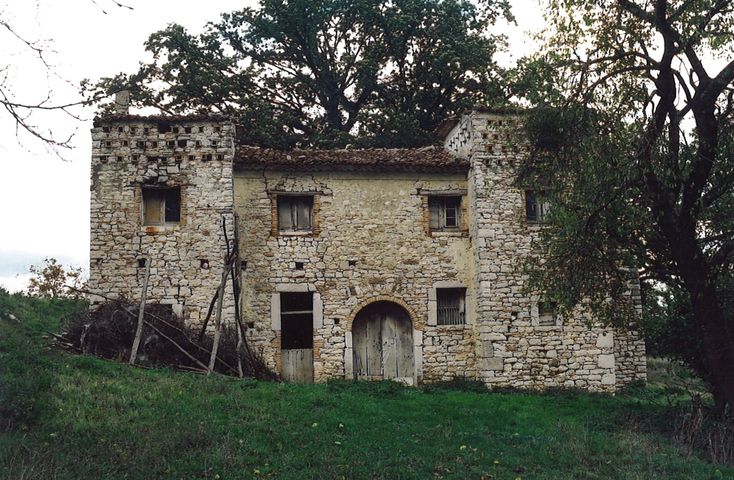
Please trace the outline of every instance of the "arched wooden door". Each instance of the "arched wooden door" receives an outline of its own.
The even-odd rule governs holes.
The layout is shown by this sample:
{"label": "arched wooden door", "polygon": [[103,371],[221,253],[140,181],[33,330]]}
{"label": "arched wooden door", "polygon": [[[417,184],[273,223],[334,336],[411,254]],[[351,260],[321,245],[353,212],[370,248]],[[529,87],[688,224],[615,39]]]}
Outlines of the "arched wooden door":
{"label": "arched wooden door", "polygon": [[393,379],[413,384],[415,370],[414,362],[412,323],[408,314],[401,306],[391,302],[384,301],[370,304],[360,311],[354,319],[352,331],[355,378],[372,380]]}

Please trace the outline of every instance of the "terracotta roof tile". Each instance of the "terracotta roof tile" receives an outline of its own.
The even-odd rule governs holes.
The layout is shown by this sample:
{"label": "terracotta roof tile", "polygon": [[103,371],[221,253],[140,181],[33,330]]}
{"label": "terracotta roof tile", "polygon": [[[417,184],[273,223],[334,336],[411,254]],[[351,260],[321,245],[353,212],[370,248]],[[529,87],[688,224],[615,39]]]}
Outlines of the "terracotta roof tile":
{"label": "terracotta roof tile", "polygon": [[307,171],[366,171],[381,172],[385,171],[400,172],[468,172],[469,164],[467,160],[455,157],[442,148],[430,147],[407,149],[347,149],[317,150],[299,149],[286,151],[248,146],[238,146],[235,158],[235,168],[243,170],[257,170],[261,169]]}

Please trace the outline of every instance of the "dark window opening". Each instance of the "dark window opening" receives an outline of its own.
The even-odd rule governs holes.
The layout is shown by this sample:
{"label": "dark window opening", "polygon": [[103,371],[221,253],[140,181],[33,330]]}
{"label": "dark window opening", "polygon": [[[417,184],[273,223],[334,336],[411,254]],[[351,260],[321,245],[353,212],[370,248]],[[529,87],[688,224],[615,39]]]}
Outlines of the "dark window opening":
{"label": "dark window opening", "polygon": [[283,195],[277,197],[278,227],[281,232],[307,232],[312,230],[312,224],[313,196],[293,196]]}
{"label": "dark window opening", "polygon": [[313,349],[313,294],[309,292],[280,293],[281,305],[281,349]]}
{"label": "dark window opening", "polygon": [[542,301],[538,303],[538,324],[542,326],[555,326],[557,317],[557,303],[553,302],[546,301]]}
{"label": "dark window opening", "polygon": [[437,325],[458,325],[466,323],[465,306],[466,288],[442,288],[437,290]]}
{"label": "dark window opening", "polygon": [[295,262],[295,269],[298,270],[304,270],[304,262]]}
{"label": "dark window opening", "polygon": [[356,266],[357,262],[356,260],[348,260],[348,266],[352,267]]}
{"label": "dark window opening", "polygon": [[548,213],[549,207],[549,203],[543,199],[544,192],[540,191],[526,190],[525,194],[526,206],[526,213],[527,221],[540,223],[544,221]]}
{"label": "dark window opening", "polygon": [[143,225],[150,226],[162,225],[170,223],[180,223],[181,194],[180,187],[165,188],[157,187],[143,187],[142,191],[143,201]]}
{"label": "dark window opening", "polygon": [[428,200],[429,207],[430,227],[431,231],[452,230],[457,230],[460,225],[461,196],[431,196]]}
{"label": "dark window opening", "polygon": [[146,264],[146,259],[144,258],[141,258],[137,259],[137,264],[139,268],[144,268]]}
{"label": "dark window opening", "polygon": [[209,269],[210,267],[208,259],[200,259],[200,268],[203,269]]}

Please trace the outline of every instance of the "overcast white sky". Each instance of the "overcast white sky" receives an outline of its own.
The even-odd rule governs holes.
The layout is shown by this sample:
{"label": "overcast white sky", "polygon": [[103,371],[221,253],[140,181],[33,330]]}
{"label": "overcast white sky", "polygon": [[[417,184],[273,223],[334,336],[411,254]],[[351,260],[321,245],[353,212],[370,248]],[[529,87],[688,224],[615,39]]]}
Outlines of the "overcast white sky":
{"label": "overcast white sky", "polygon": [[[220,14],[254,4],[254,0],[211,0],[204,2],[173,0],[122,0],[131,10],[116,7],[111,0],[0,0],[0,17],[27,39],[45,41],[49,51],[46,59],[53,67],[50,76],[28,49],[0,27],[0,68],[9,65],[7,84],[17,100],[29,103],[43,100],[51,90],[55,102],[78,101],[77,86],[83,78],[96,79],[123,71],[131,73],[145,56],[143,44],[149,34],[171,23],[178,23],[195,32],[201,30],[206,22],[216,20]],[[54,257],[65,264],[88,268],[89,224],[89,172],[91,149],[90,131],[94,110],[79,110],[82,122],[61,114],[33,117],[34,124],[62,139],[75,132],[71,150],[62,152],[63,160],[46,149],[43,144],[22,134],[16,135],[15,124],[4,111],[0,111],[0,285],[12,291],[25,288],[28,265],[40,263],[44,257]],[[511,43],[510,52],[502,56],[503,63],[508,64],[532,49],[528,34],[543,25],[539,0],[511,0],[518,25],[502,25],[500,29],[508,35]]]}

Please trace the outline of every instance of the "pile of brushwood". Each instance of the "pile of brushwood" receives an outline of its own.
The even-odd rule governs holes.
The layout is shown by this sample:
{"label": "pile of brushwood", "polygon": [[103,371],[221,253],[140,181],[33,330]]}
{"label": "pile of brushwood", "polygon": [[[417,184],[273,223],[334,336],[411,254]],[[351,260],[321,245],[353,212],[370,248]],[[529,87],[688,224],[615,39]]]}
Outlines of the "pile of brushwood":
{"label": "pile of brushwood", "polygon": [[[214,339],[202,329],[189,328],[171,312],[170,306],[148,303],[144,309],[144,324],[139,347],[134,360],[136,365],[156,367],[164,366],[176,369],[204,373],[215,372],[227,375],[277,381],[278,376],[267,367],[259,353],[254,351],[243,341],[237,325],[221,327],[221,335],[214,363],[210,362]],[[75,352],[94,355],[103,358],[126,362],[130,359],[138,322],[139,306],[124,298],[112,300],[84,313],[80,313],[70,320],[68,329],[56,338],[58,345]]]}

